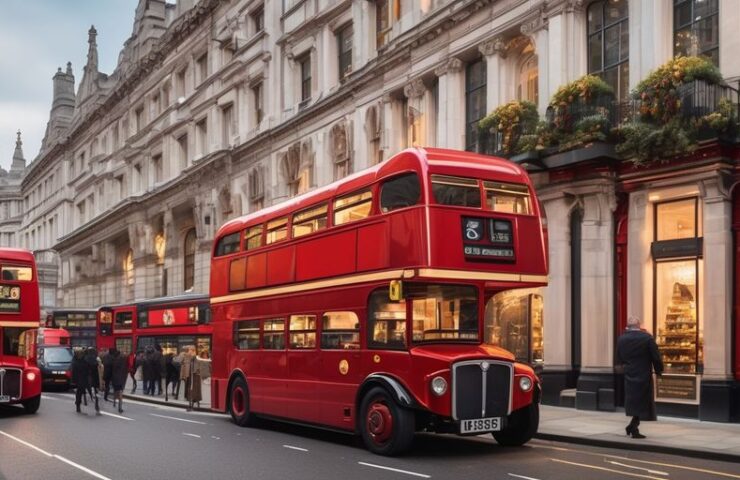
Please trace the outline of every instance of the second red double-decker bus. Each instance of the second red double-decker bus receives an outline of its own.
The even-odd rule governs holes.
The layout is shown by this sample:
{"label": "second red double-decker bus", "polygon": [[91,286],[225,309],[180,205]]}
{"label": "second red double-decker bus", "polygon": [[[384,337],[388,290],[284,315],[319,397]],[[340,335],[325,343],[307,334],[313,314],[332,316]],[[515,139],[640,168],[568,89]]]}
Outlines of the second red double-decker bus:
{"label": "second red double-decker bus", "polygon": [[184,294],[175,296],[150,299],[115,305],[101,306],[98,310],[97,349],[102,350],[114,347],[124,354],[143,349],[149,345],[161,345],[164,354],[171,353],[178,354],[185,346],[194,345],[199,356],[210,356],[211,348],[211,333],[209,296],[201,294]]}
{"label": "second red double-decker bus", "polygon": [[258,415],[360,433],[371,452],[394,455],[410,446],[415,431],[447,432],[468,435],[492,432],[498,443],[520,446],[533,436],[538,426],[540,383],[531,366],[515,362],[513,355],[491,343],[494,326],[483,313],[494,295],[508,289],[545,286],[547,271],[546,240],[540,208],[526,171],[509,161],[470,153],[438,149],[408,149],[377,166],[274,207],[229,222],[219,230],[214,245],[210,283],[214,330],[212,408],[229,412],[238,425],[250,425]]}
{"label": "second red double-decker bus", "polygon": [[19,354],[20,338],[24,331],[40,327],[40,316],[39,293],[35,259],[30,251],[6,248],[0,248],[0,405],[9,404],[21,404],[28,413],[35,413],[40,406],[41,392],[41,375],[39,369]]}

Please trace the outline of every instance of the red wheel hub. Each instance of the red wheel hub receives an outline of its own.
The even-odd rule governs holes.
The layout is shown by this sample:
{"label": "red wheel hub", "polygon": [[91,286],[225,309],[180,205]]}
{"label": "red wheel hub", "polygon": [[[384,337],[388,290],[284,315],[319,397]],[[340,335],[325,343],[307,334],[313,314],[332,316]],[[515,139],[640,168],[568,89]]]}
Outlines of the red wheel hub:
{"label": "red wheel hub", "polygon": [[376,444],[383,444],[393,435],[393,416],[388,406],[380,401],[376,401],[371,404],[366,415],[366,424],[369,435]]}
{"label": "red wheel hub", "polygon": [[241,387],[237,387],[232,394],[232,410],[236,416],[241,417],[245,412],[245,402],[246,404],[245,393]]}

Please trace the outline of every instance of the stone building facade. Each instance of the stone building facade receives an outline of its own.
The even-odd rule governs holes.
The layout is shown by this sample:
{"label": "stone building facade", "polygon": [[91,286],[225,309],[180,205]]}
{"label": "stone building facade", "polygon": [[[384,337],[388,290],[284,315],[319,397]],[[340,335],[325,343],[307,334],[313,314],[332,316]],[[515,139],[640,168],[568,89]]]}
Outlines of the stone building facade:
{"label": "stone building facade", "polygon": [[[559,86],[590,72],[603,76],[623,98],[649,72],[676,54],[697,53],[712,56],[727,80],[740,78],[739,11],[732,0],[373,0],[177,0],[141,0],[136,10],[132,36],[125,42],[114,73],[99,73],[95,28],[89,31],[88,56],[78,85],[70,65],[53,76],[54,98],[42,150],[26,169],[20,188],[23,209],[17,236],[6,241],[44,253],[43,261],[58,268],[55,299],[58,305],[84,307],[187,292],[207,292],[209,256],[214,233],[226,220],[276,203],[379,162],[413,144],[476,150],[478,121],[497,106],[514,99],[532,100],[544,115],[549,99]],[[731,193],[737,162],[718,160],[711,167],[651,177],[643,172],[618,172],[593,164],[574,165],[570,172],[598,172],[593,175],[568,175],[568,169],[534,173],[549,220],[551,284],[538,293],[544,300],[544,373],[547,402],[558,403],[562,392],[573,388],[580,407],[610,409],[619,401],[614,389],[613,346],[626,310],[653,323],[653,261],[649,259],[655,198],[701,197],[704,242],[703,271],[719,268],[721,275],[705,275],[703,312],[705,343],[718,346],[706,352],[705,375],[731,389],[736,371],[730,337],[733,325]],[[620,276],[619,254],[627,261],[626,280]]]}

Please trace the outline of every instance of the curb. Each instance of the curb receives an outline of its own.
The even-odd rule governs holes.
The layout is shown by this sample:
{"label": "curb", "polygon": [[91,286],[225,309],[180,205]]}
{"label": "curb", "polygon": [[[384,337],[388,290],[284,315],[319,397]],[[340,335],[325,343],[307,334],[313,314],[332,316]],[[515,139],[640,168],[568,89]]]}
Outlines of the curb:
{"label": "curb", "polygon": [[[165,406],[181,408],[187,410],[188,406],[187,404],[174,403],[163,400],[158,398],[154,398],[142,397],[134,395],[127,394],[123,394],[124,399],[134,400],[142,402]],[[209,408],[201,407],[197,407],[193,406],[192,411],[206,412],[211,413],[217,413]]]}
{"label": "curb", "polygon": [[712,451],[698,450],[647,443],[617,441],[571,436],[558,434],[544,433],[537,433],[534,437],[539,439],[583,445],[618,449],[643,452],[650,452],[684,456],[688,457],[737,463],[740,462],[740,456],[732,454]]}

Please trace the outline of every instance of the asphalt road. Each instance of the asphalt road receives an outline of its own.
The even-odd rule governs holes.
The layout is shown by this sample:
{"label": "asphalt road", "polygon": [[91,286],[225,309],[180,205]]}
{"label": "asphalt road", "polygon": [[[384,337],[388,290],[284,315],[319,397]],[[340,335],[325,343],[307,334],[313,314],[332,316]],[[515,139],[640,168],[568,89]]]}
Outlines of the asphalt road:
{"label": "asphalt road", "polygon": [[740,464],[647,453],[595,448],[535,440],[523,448],[501,448],[488,436],[465,438],[441,435],[418,434],[413,448],[406,456],[394,458],[376,456],[364,450],[360,441],[352,436],[266,421],[260,428],[238,428],[226,416],[196,412],[189,413],[177,408],[124,401],[124,413],[120,416],[109,403],[103,406],[103,415],[97,417],[89,406],[86,414],[75,414],[72,395],[45,392],[38,414],[26,416],[20,408],[0,408],[0,479],[185,479],[376,479],[387,480],[423,478],[448,479],[524,480],[647,479],[740,479]]}

